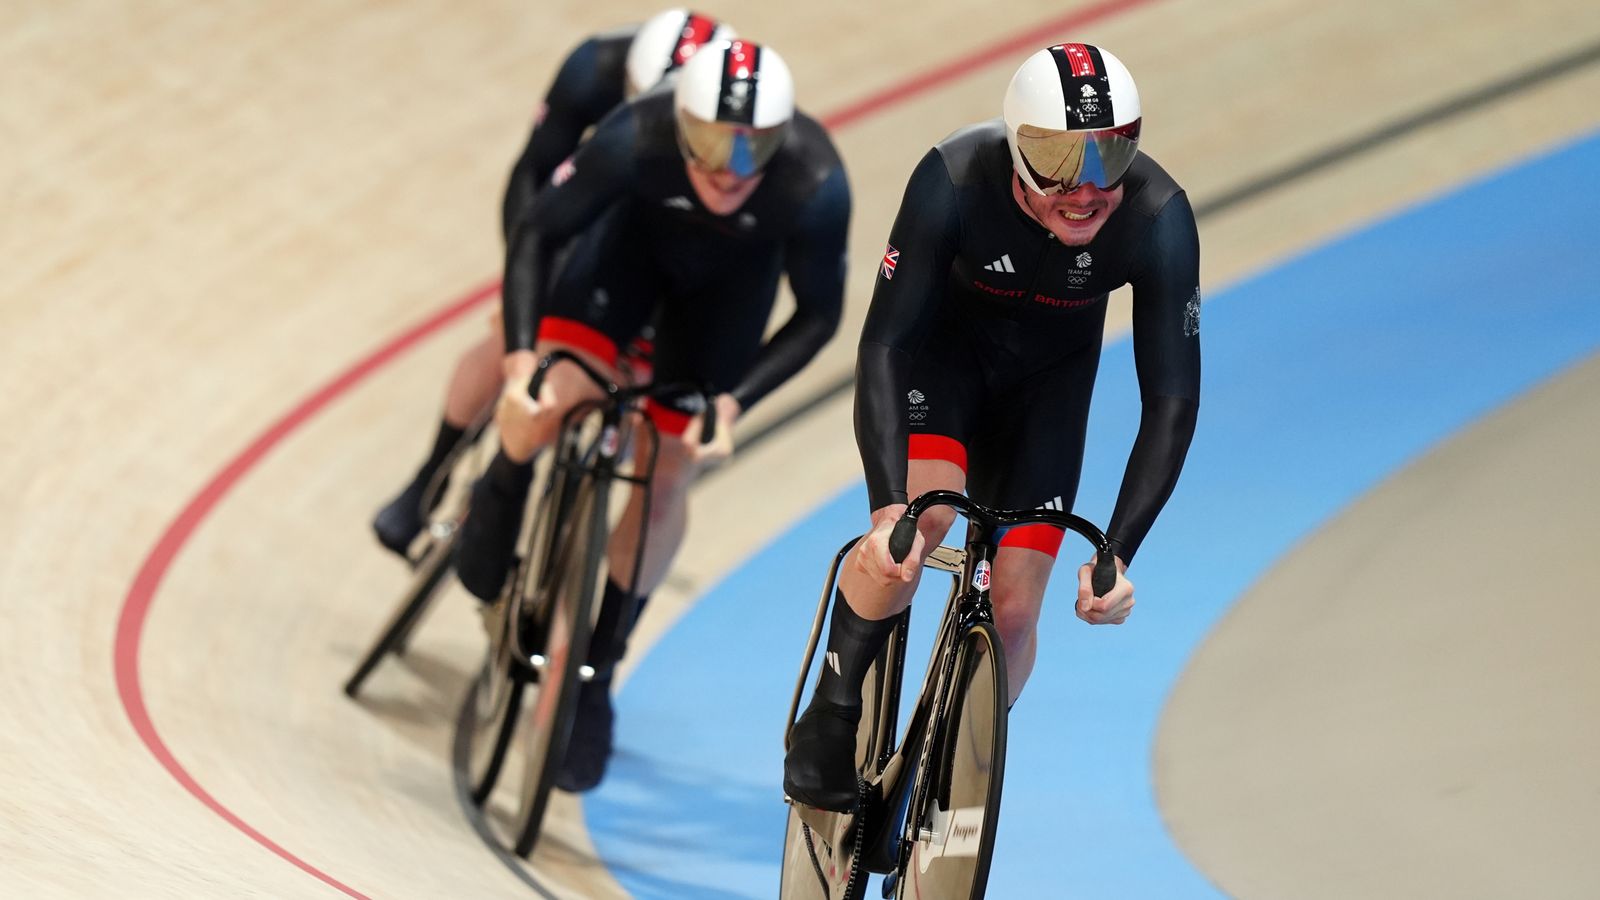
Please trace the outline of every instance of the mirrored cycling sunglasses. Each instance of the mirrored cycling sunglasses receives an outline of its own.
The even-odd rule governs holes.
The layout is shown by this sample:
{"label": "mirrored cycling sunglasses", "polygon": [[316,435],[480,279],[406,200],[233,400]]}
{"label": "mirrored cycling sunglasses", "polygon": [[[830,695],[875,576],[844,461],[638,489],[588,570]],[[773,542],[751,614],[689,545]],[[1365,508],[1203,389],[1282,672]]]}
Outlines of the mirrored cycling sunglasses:
{"label": "mirrored cycling sunglasses", "polygon": [[787,123],[765,128],[756,128],[746,125],[722,122],[707,122],[680,110],[677,131],[680,147],[685,157],[697,167],[712,173],[730,172],[740,177],[749,177],[760,171],[772,158],[782,144],[787,132]]}
{"label": "mirrored cycling sunglasses", "polygon": [[1141,119],[1116,128],[1082,131],[1050,129],[1024,124],[1017,128],[1016,139],[1017,147],[1035,183],[1047,194],[1066,193],[1083,184],[1092,184],[1103,190],[1113,189],[1122,181],[1137,153]]}

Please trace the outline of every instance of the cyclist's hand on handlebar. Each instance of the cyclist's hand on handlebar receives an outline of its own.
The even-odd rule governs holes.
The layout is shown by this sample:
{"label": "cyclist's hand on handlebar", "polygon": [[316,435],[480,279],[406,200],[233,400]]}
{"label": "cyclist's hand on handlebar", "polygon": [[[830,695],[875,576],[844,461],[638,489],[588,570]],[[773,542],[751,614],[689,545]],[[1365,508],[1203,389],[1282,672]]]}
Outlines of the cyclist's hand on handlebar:
{"label": "cyclist's hand on handlebar", "polygon": [[689,448],[696,466],[702,468],[724,461],[734,452],[733,427],[742,411],[741,404],[730,394],[723,393],[716,396],[713,400],[716,418],[716,425],[712,440],[706,443],[700,442],[704,424],[703,416],[696,415],[685,430],[682,438]]}
{"label": "cyclist's hand on handlebar", "polygon": [[1117,574],[1115,586],[1102,597],[1095,596],[1091,584],[1093,558],[1078,571],[1079,581],[1076,613],[1079,618],[1090,624],[1122,624],[1127,620],[1134,605],[1133,584],[1125,577],[1126,565],[1119,557],[1115,559]]}
{"label": "cyclist's hand on handlebar", "polygon": [[504,453],[511,461],[520,463],[530,460],[538,448],[539,427],[537,422],[541,410],[549,406],[554,400],[548,380],[542,385],[538,403],[529,396],[528,391],[531,375],[531,368],[529,373],[507,378],[496,408],[495,420]]}
{"label": "cyclist's hand on handlebar", "polygon": [[857,545],[856,566],[877,584],[885,586],[913,581],[921,564],[925,540],[919,528],[916,532],[911,549],[903,563],[896,565],[889,550],[890,536],[895,525],[906,511],[906,504],[890,504],[873,512],[871,529]]}

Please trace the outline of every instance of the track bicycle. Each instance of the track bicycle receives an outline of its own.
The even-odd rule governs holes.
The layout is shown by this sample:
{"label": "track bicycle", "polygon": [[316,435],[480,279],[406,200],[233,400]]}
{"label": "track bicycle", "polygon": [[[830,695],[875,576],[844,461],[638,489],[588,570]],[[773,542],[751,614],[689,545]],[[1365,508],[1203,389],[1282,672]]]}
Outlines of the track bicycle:
{"label": "track bicycle", "polygon": [[[980,505],[957,491],[931,491],[913,500],[891,534],[890,551],[897,563],[904,560],[913,545],[918,517],[933,506],[949,506],[968,518],[965,548],[935,547],[925,565],[952,574],[952,585],[923,682],[900,742],[896,738],[910,609],[903,610],[863,682],[862,716],[856,739],[857,801],[851,812],[824,811],[785,798],[789,808],[780,890],[782,900],[861,900],[869,873],[885,874],[882,896],[923,900],[975,900],[984,896],[999,814],[1005,759],[1008,692],[1006,665],[989,598],[997,528],[1034,523],[1059,526],[1085,537],[1098,551],[1091,579],[1095,595],[1102,596],[1116,584],[1114,557],[1103,531],[1081,517],[1054,510],[997,510]],[[793,697],[784,742],[787,749],[835,587],[839,567],[859,537],[841,547],[830,565]]]}
{"label": "track bicycle", "polygon": [[[595,674],[585,661],[597,613],[610,533],[609,503],[613,484],[620,480],[645,494],[633,570],[638,571],[649,514],[649,490],[661,439],[653,422],[635,412],[642,399],[695,394],[706,400],[701,440],[712,440],[716,414],[705,391],[684,385],[619,386],[570,353],[557,350],[541,358],[528,390],[536,398],[549,367],[564,362],[577,366],[602,392],[602,398],[576,404],[563,418],[517,568],[497,600],[483,608],[490,646],[465,700],[458,727],[465,731],[467,776],[472,798],[480,806],[487,802],[504,767],[525,706],[531,706],[522,742],[522,774],[512,844],[516,854],[527,856],[537,842],[550,792],[566,751],[573,724],[578,685]],[[621,465],[624,449],[634,440],[643,440],[643,464],[627,472]]]}
{"label": "track bicycle", "polygon": [[[403,654],[419,622],[431,607],[438,590],[453,569],[453,552],[459,530],[468,510],[471,483],[482,473],[494,451],[491,405],[469,425],[427,487],[422,500],[422,509],[429,510],[428,525],[407,550],[406,558],[414,574],[382,631],[344,685],[345,694],[355,700],[366,678],[388,654]],[[623,378],[631,383],[637,374],[650,371],[650,347],[647,339],[641,338],[631,343],[618,360]]]}

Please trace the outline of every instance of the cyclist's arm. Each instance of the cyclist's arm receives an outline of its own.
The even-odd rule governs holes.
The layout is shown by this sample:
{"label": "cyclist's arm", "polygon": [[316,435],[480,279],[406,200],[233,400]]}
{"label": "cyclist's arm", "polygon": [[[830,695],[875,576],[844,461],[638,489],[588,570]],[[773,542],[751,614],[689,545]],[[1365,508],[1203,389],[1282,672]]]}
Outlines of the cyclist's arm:
{"label": "cyclist's arm", "polygon": [[1198,332],[1199,272],[1199,243],[1193,212],[1184,193],[1177,193],[1168,201],[1151,226],[1143,270],[1132,279],[1134,348],[1142,402],[1141,421],[1108,531],[1113,548],[1125,563],[1130,562],[1175,487],[1196,425],[1200,384],[1200,349]]}
{"label": "cyclist's arm", "polygon": [[882,259],[859,347],[855,399],[855,430],[873,510],[906,502],[908,442],[905,400],[913,357],[933,320],[946,291],[951,265],[959,246],[961,228],[956,193],[942,155],[931,149],[911,174],[888,244],[899,254],[892,268]]}
{"label": "cyclist's arm", "polygon": [[563,165],[549,185],[539,192],[528,211],[515,226],[508,248],[502,291],[502,312],[506,353],[532,349],[554,254],[565,242],[596,221],[613,202],[630,190],[634,179],[638,131],[633,112],[625,105],[604,118],[589,141],[570,159],[570,170]]}
{"label": "cyclist's arm", "polygon": [[846,265],[846,244],[851,205],[851,197],[843,166],[836,166],[816,191],[800,215],[797,230],[785,246],[785,266],[795,301],[794,315],[765,343],[748,374],[730,393],[745,411],[804,367],[836,332],[842,313]]}
{"label": "cyclist's arm", "polygon": [[564,62],[545,99],[525,147],[510,176],[502,205],[503,237],[509,241],[517,221],[560,162],[574,153],[585,131],[622,99],[614,85],[602,83],[598,41],[591,38],[574,49]]}

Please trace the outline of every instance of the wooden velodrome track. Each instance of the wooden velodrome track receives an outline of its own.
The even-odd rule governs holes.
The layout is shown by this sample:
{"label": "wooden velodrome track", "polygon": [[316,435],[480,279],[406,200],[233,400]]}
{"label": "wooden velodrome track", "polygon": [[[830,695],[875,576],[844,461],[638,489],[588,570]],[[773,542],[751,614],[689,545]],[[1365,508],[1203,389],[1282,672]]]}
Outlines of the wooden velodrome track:
{"label": "wooden velodrome track", "polygon": [[[337,691],[405,577],[370,541],[366,520],[422,453],[453,354],[480,334],[498,267],[497,206],[504,176],[555,64],[581,35],[653,13],[646,3],[106,3],[24,0],[0,8],[0,204],[0,400],[8,427],[0,451],[0,667],[4,684],[0,896],[51,896],[618,896],[620,889],[590,853],[577,801],[561,796],[551,836],[524,872],[499,863],[462,813],[448,769],[451,716],[482,639],[464,596],[442,604],[407,663],[385,665],[358,706]],[[708,584],[817,500],[860,476],[842,395],[790,416],[847,374],[878,255],[907,173],[928,145],[959,125],[995,114],[1006,78],[1027,51],[1069,37],[1113,47],[1140,81],[1148,150],[1185,184],[1200,211],[1208,293],[1293,252],[1600,125],[1600,8],[1590,0],[1369,2],[1110,0],[1102,4],[815,3],[708,7],[787,56],[805,108],[833,123],[856,193],[848,318],[839,338],[805,374],[750,417],[744,435],[789,420],[700,488],[688,551],[644,626],[647,644]],[[1498,782],[1469,820],[1434,820],[1426,803],[1401,812],[1464,848],[1451,889],[1421,883],[1382,846],[1346,848],[1373,863],[1351,881],[1304,869],[1294,848],[1319,840],[1316,821],[1286,842],[1271,815],[1237,815],[1204,789],[1239,772],[1185,763],[1184,742],[1239,728],[1273,732],[1273,720],[1231,718],[1229,673],[1183,683],[1157,759],[1176,839],[1223,891],[1251,897],[1598,896],[1595,697],[1593,513],[1600,491],[1591,470],[1600,403],[1593,362],[1512,408],[1360,503],[1252,591],[1196,664],[1271,643],[1273,596],[1326,586],[1360,545],[1362,517],[1426,538],[1374,561],[1402,577],[1362,583],[1363,602],[1327,606],[1345,640],[1372,610],[1430,590],[1450,596],[1460,640],[1431,646],[1425,669],[1374,646],[1365,676],[1447,691],[1453,677],[1538,691],[1542,701],[1518,722],[1554,752],[1484,761]],[[1473,508],[1503,501],[1507,453],[1543,450],[1514,503],[1559,538],[1532,585],[1489,577],[1499,538],[1461,526]],[[1425,699],[1405,715],[1371,716],[1362,735],[1377,744],[1506,727],[1491,716],[1454,715]],[[1337,782],[1302,778],[1293,802],[1334,819],[1348,803]],[[1514,622],[1537,651],[1478,661],[1514,605],[1534,608]],[[1326,748],[1308,731],[1286,755],[1237,765],[1315,771]],[[1324,695],[1289,691],[1269,701],[1287,717]],[[1414,472],[1459,486],[1444,503]]]}

